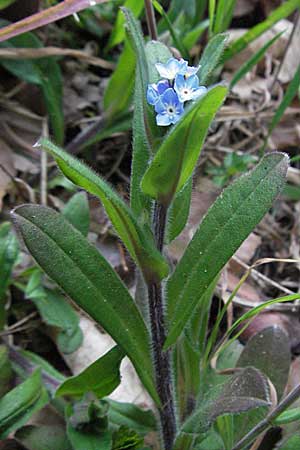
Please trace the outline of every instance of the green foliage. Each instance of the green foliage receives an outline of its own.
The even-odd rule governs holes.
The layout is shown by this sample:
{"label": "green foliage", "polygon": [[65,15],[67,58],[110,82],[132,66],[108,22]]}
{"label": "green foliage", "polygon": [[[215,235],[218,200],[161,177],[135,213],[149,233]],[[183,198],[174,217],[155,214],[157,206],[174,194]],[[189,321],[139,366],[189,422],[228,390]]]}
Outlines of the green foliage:
{"label": "green foliage", "polygon": [[[109,40],[108,47],[110,48],[120,43],[124,40],[125,36],[125,32],[124,28],[125,20],[124,16],[121,10],[119,10],[115,24]],[[123,7],[131,11],[131,12],[135,17],[139,17],[139,16],[143,10],[144,6],[144,0],[125,0]]]}
{"label": "green foliage", "polygon": [[89,230],[90,222],[89,205],[86,193],[84,192],[79,192],[74,194],[65,206],[62,211],[62,213],[67,220],[79,231],[84,235],[82,236],[87,236]]}
{"label": "green foliage", "polygon": [[12,272],[13,268],[17,261],[19,253],[19,247],[18,242],[14,234],[11,230],[11,226],[9,222],[5,222],[0,225],[0,268],[1,266],[0,275],[0,331],[4,327],[6,319],[5,318],[5,295],[8,287],[11,281]]}
{"label": "green foliage", "polygon": [[226,154],[222,165],[218,167],[211,165],[206,169],[208,173],[213,175],[213,180],[215,184],[222,187],[226,185],[227,183],[233,176],[243,172],[246,172],[250,164],[257,160],[252,155],[246,154],[239,155],[233,152]]}
{"label": "green foliage", "polygon": [[225,31],[229,28],[232,18],[236,2],[236,0],[218,0],[217,4],[216,13],[214,18],[212,18],[213,22],[212,28],[213,32],[213,34],[216,34],[221,33]]}
{"label": "green foliage", "polygon": [[53,156],[63,173],[68,178],[74,183],[85,189],[92,194],[99,197],[111,221],[120,237],[123,241],[132,257],[140,266],[146,278],[164,278],[168,272],[168,268],[166,263],[155,247],[153,239],[149,233],[146,234],[139,225],[135,216],[125,203],[108,184],[94,172],[81,162],[61,149],[45,139],[41,139],[39,145]]}
{"label": "green foliage", "polygon": [[210,39],[210,40],[205,48],[200,60],[200,65],[199,76],[200,84],[206,85],[212,76],[214,71],[220,63],[225,50],[228,38],[228,35],[224,34],[219,34]]}
{"label": "green foliage", "polygon": [[277,40],[283,33],[284,32],[280,32],[268,41],[255,53],[238,69],[230,83],[230,88],[232,89],[235,85],[237,83],[262,59],[267,51]]}
{"label": "green foliage", "polygon": [[268,134],[265,143],[265,147],[268,139],[274,129],[280,121],[287,107],[289,106],[293,99],[297,94],[300,84],[300,64],[299,64],[294,76],[287,89],[282,100],[273,117],[271,123],[269,127]]}
{"label": "green foliage", "polygon": [[128,108],[131,102],[134,82],[134,74],[136,63],[136,58],[132,48],[127,39],[125,41],[124,47],[119,59],[118,64],[110,79],[104,94],[104,109],[108,119],[115,118],[125,112]]}
{"label": "green foliage", "polygon": [[10,362],[7,348],[3,345],[0,345],[0,398],[9,391],[12,379],[13,374],[11,364]]}
{"label": "green foliage", "polygon": [[280,446],[278,450],[298,450],[300,445],[300,438],[299,434],[297,434],[289,438]]}
{"label": "green foliage", "polygon": [[110,422],[114,424],[119,426],[123,426],[134,430],[143,435],[156,430],[157,425],[156,424],[155,416],[151,410],[143,410],[137,407],[136,405],[128,403],[118,402],[112,400],[108,400],[109,404],[108,417]]}
{"label": "green foliage", "polygon": [[69,378],[64,382],[60,386],[56,392],[56,396],[61,396],[66,395],[71,396],[80,397],[89,392],[93,392],[99,399],[109,394],[120,384],[120,375],[119,370],[121,362],[125,355],[123,351],[117,346],[116,346],[89,366],[82,372],[78,375]]}
{"label": "green foliage", "polygon": [[4,9],[14,3],[17,0],[0,0],[0,10]]}
{"label": "green foliage", "polygon": [[202,97],[187,109],[181,120],[175,125],[167,135],[152,161],[143,178],[141,186],[145,194],[150,196],[166,206],[169,205],[175,193],[181,190],[192,174],[196,163],[202,148],[203,143],[209,127],[217,111],[223,103],[227,90],[224,86],[219,85],[209,90],[207,94]]}
{"label": "green foliage", "polygon": [[[48,57],[37,59],[28,60],[16,59],[9,59],[1,58],[0,63],[6,69],[22,80],[40,86],[44,96],[45,102],[56,141],[62,145],[64,138],[64,122],[62,104],[62,90],[63,86],[60,68],[54,58]],[[33,33],[25,33],[6,41],[0,43],[0,48],[42,48],[42,43]],[[1,21],[0,24],[2,26],[7,22]]]}
{"label": "green foliage", "polygon": [[29,250],[38,263],[45,271],[65,292],[73,300],[107,331],[124,350],[131,359],[145,385],[153,397],[157,398],[153,387],[152,368],[149,346],[149,335],[143,320],[126,288],[111,267],[95,248],[75,229],[60,215],[49,208],[31,205],[16,208],[14,212],[14,220]]}
{"label": "green foliage", "polygon": [[29,450],[72,450],[70,443],[67,438],[66,433],[63,427],[58,425],[53,424],[51,425],[41,425],[37,426],[31,425],[26,426],[18,430],[15,436],[19,442],[20,442]]}
{"label": "green foliage", "polygon": [[166,240],[168,243],[175,239],[181,232],[184,228],[188,219],[190,208],[191,199],[192,191],[192,176],[187,182],[183,188],[175,196],[174,200],[171,205],[168,217],[168,222],[166,236]]}
{"label": "green foliage", "polygon": [[198,304],[200,295],[209,285],[253,229],[259,222],[271,206],[274,200],[283,188],[288,164],[288,158],[285,154],[274,153],[265,157],[252,172],[241,177],[225,190],[212,206],[196,232],[192,240],[168,282],[168,307],[170,328],[165,347],[173,344],[184,328],[191,314]]}
{"label": "green foliage", "polygon": [[42,384],[41,375],[40,371],[37,370],[25,381],[3,396],[0,400],[0,437],[4,438],[27,422],[32,415],[46,405],[48,401],[48,396],[45,389]]}
{"label": "green foliage", "polygon": [[51,326],[58,328],[60,330],[57,336],[57,345],[62,352],[67,354],[75,351],[82,343],[83,337],[82,332],[79,326],[79,319],[73,308],[59,292],[44,287],[42,283],[42,273],[39,269],[35,269],[29,279],[25,292],[25,297],[33,302],[37,308],[44,322]]}
{"label": "green foliage", "polygon": [[268,30],[276,23],[280,20],[285,18],[289,16],[295,10],[299,7],[299,0],[287,0],[285,2],[272,12],[269,15],[265,20],[259,23],[249,30],[242,36],[232,43],[225,52],[224,57],[225,61],[232,58],[235,55],[243,50],[253,41],[261,35]]}

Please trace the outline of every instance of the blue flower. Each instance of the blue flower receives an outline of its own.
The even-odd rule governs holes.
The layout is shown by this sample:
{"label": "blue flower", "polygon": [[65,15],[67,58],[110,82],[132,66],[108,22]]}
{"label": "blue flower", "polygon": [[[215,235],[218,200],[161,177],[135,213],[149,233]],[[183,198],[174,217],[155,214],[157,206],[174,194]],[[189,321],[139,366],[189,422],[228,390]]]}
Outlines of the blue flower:
{"label": "blue flower", "polygon": [[202,65],[197,65],[199,66],[194,67],[196,66],[188,66],[185,74],[183,74],[187,77],[189,77],[196,74],[199,70],[201,66]]}
{"label": "blue flower", "polygon": [[199,80],[196,75],[192,75],[187,78],[180,74],[176,75],[174,87],[180,101],[181,102],[189,101],[190,100],[194,100],[198,98],[202,95],[206,93],[207,89],[203,86],[199,86]]}
{"label": "blue flower", "polygon": [[167,126],[171,124],[175,124],[183,113],[184,112],[183,103],[181,103],[176,92],[171,88],[167,88],[163,93],[155,104],[155,111],[157,112],[156,121],[157,125],[162,126]]}
{"label": "blue flower", "polygon": [[151,105],[155,105],[159,98],[159,96],[163,94],[165,90],[169,88],[170,86],[168,81],[166,80],[161,80],[156,84],[149,84],[147,90],[147,102]]}
{"label": "blue flower", "polygon": [[165,64],[160,63],[156,63],[155,66],[161,77],[170,80],[174,80],[176,75],[180,74],[184,75],[186,73],[188,65],[187,61],[183,59],[178,60],[174,58],[170,58]]}

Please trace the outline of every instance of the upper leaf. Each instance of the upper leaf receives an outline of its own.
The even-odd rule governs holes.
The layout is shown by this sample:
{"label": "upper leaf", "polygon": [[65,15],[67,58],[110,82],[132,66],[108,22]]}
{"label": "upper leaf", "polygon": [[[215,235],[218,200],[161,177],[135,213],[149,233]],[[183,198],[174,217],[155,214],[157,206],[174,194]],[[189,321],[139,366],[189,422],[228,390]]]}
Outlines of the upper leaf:
{"label": "upper leaf", "polygon": [[286,154],[280,153],[273,153],[266,156],[252,171],[238,179],[223,192],[209,210],[168,282],[168,311],[170,323],[170,330],[167,339],[166,346],[171,345],[181,333],[196,306],[201,294],[205,291],[216,276],[269,209],[284,185],[288,164],[288,158]]}
{"label": "upper leaf", "polygon": [[156,248],[154,242],[152,235],[146,234],[138,223],[134,215],[130,209],[126,204],[109,185],[93,171],[84,164],[46,139],[41,139],[38,144],[53,156],[63,173],[68,178],[74,183],[82,187],[92,194],[99,197],[107,213],[119,236],[124,243],[132,257],[141,268],[146,279],[160,279],[165,277],[168,272],[168,265]]}
{"label": "upper leaf", "polygon": [[208,81],[211,75],[216,68],[220,62],[222,56],[225,49],[228,38],[228,35],[224,34],[218,34],[211,39],[206,46],[201,58],[200,63],[200,67],[199,74],[200,84],[206,84]]}
{"label": "upper leaf", "polygon": [[183,187],[192,174],[209,127],[216,113],[222,104],[224,100],[227,90],[225,86],[218,85],[208,91],[206,95],[201,98],[190,107],[179,122],[174,126],[166,137],[145,174],[142,181],[142,188],[144,192],[161,203],[167,206],[171,201],[175,193]]}
{"label": "upper leaf", "polygon": [[135,304],[128,291],[111,267],[95,248],[71,225],[59,214],[49,208],[33,205],[26,205],[16,208],[13,214],[14,220],[30,252],[38,263],[53,280],[84,310],[105,329],[122,348],[131,359],[144,384],[154,398],[156,398],[156,393],[154,387],[148,330]]}

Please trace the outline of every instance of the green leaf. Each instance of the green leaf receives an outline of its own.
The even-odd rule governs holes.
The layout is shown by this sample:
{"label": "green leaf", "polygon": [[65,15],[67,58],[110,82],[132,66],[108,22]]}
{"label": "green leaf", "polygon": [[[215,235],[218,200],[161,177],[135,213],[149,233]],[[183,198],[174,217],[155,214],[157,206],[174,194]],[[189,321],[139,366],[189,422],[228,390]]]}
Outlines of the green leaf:
{"label": "green leaf", "polygon": [[254,335],[247,343],[237,362],[237,367],[242,367],[253,366],[262,372],[270,379],[276,390],[279,401],[287,384],[291,360],[290,343],[289,338],[285,332],[278,326],[271,326]]}
{"label": "green leaf", "polygon": [[65,430],[62,426],[53,424],[49,425],[43,425],[39,424],[38,426],[30,425],[24,427],[18,430],[15,435],[16,439],[24,445],[29,450],[72,450],[70,443],[67,438]]}
{"label": "green leaf", "polygon": [[136,59],[135,54],[127,39],[125,43],[123,51],[120,56],[117,66],[110,79],[104,94],[103,104],[105,112],[109,120],[126,112],[131,102],[134,83],[134,74],[136,63]]}
{"label": "green leaf", "polygon": [[102,398],[105,396],[110,394],[120,383],[120,373],[119,371],[121,362],[125,355],[123,351],[117,346],[116,346],[93,363],[78,375],[69,378],[56,390],[56,396],[61,396],[65,395],[78,397],[82,396],[88,392],[93,392],[98,398]]}
{"label": "green leaf", "polygon": [[115,450],[121,450],[125,449],[132,450],[140,450],[144,442],[142,437],[137,434],[138,433],[134,430],[128,429],[127,427],[123,426],[122,425],[119,429],[114,432],[113,437],[113,444],[112,449]]}
{"label": "green leaf", "polygon": [[211,75],[216,68],[219,64],[225,50],[228,38],[228,34],[218,34],[211,39],[206,46],[200,60],[200,69],[198,74],[201,85],[206,85]]}
{"label": "green leaf", "polygon": [[224,57],[224,61],[230,59],[236,54],[240,52],[246,48],[249,44],[261,35],[268,30],[276,23],[280,20],[285,18],[292,14],[295,9],[299,6],[299,0],[289,0],[286,1],[276,9],[272,11],[264,21],[260,22],[231,44],[225,52]]}
{"label": "green leaf", "polygon": [[[13,60],[1,58],[0,64],[4,66],[9,71],[19,78],[29,83],[37,84],[41,87],[50,119],[56,141],[61,144],[64,139],[64,123],[62,103],[62,88],[63,84],[60,69],[58,64],[54,58],[48,57],[39,59],[27,60],[18,59]],[[42,43],[33,33],[25,33],[6,41],[0,43],[0,48],[42,48]],[[7,22],[1,21],[0,24],[2,25]]]}
{"label": "green leaf", "polygon": [[89,229],[90,224],[90,220],[89,205],[87,196],[85,192],[79,192],[74,194],[65,206],[62,211],[62,213],[67,220],[78,230],[85,236],[87,236]]}
{"label": "green leaf", "polygon": [[17,0],[0,0],[0,10],[4,9],[15,2]]}
{"label": "green leaf", "polygon": [[239,68],[232,79],[230,83],[230,89],[232,89],[235,85],[237,83],[262,59],[267,51],[277,40],[283,33],[284,32],[280,32],[271,39],[252,56]]}
{"label": "green leaf", "polygon": [[61,329],[61,330],[57,337],[57,345],[62,352],[68,354],[74,352],[82,343],[83,337],[82,332],[79,326],[79,319],[76,313],[72,307],[62,295],[57,291],[44,288],[42,284],[42,272],[38,269],[34,271],[29,279],[25,292],[26,298],[31,300],[37,308],[44,322],[51,326],[53,326]]}
{"label": "green leaf", "polygon": [[169,205],[175,193],[181,190],[192,174],[209,127],[217,111],[223,103],[227,91],[226,87],[220,85],[213,88],[187,110],[179,122],[174,126],[166,137],[153,159],[143,178],[141,186],[145,193],[165,205]]}
{"label": "green leaf", "polygon": [[182,190],[178,192],[173,201],[169,209],[166,236],[167,243],[172,242],[181,232],[184,228],[187,222],[189,216],[190,206],[192,191],[192,176],[190,179],[182,189]]}
{"label": "green leaf", "polygon": [[11,230],[11,223],[5,222],[0,225],[0,268],[1,266],[0,275],[0,330],[2,330],[4,326],[6,321],[5,300],[5,295],[8,287],[11,281],[12,272],[13,268],[17,261],[19,253],[19,249],[18,242],[15,236]]}
{"label": "green leaf", "polygon": [[121,346],[132,361],[145,386],[156,400],[157,396],[154,386],[150,351],[149,336],[146,326],[133,300],[121,281],[108,263],[90,243],[59,214],[49,208],[31,205],[17,207],[13,214],[15,222],[29,250],[38,263],[45,271],[65,292],[74,301],[105,329],[117,343]]}
{"label": "green leaf", "polygon": [[9,391],[11,382],[13,377],[13,373],[10,361],[9,359],[7,347],[3,345],[0,345],[0,398]]}
{"label": "green leaf", "polygon": [[109,423],[110,422],[119,426],[125,426],[132,429],[136,430],[139,434],[146,434],[152,431],[155,431],[157,427],[156,424],[156,420],[154,414],[151,410],[143,410],[133,404],[127,403],[119,402],[109,399],[108,401],[110,406],[108,412]]}
{"label": "green leaf", "polygon": [[213,25],[213,32],[214,34],[221,33],[227,30],[230,25],[232,18],[236,2],[236,0],[219,0],[218,3],[215,19]]}
{"label": "green leaf", "polygon": [[193,49],[192,48],[197,42],[200,38],[204,31],[208,28],[209,24],[209,20],[208,19],[201,22],[197,25],[191,30],[186,33],[183,37],[183,43],[185,47],[189,50]]}
{"label": "green leaf", "polygon": [[199,300],[199,292],[204,292],[216,276],[270,208],[274,200],[284,187],[285,179],[288,166],[288,158],[286,154],[280,153],[271,153],[265,157],[252,171],[238,179],[224,191],[212,206],[203,220],[174,272],[169,279],[167,288],[168,292],[168,310],[170,325],[170,329],[165,346],[167,347],[174,343],[183,330]]}
{"label": "green leaf", "polygon": [[295,434],[295,435],[287,439],[283,444],[278,447],[278,450],[298,450],[300,447],[300,436],[299,434]]}
{"label": "green leaf", "polygon": [[133,258],[141,268],[146,279],[160,279],[165,277],[168,273],[168,265],[156,248],[154,242],[153,236],[145,232],[138,223],[133,213],[125,203],[109,185],[93,171],[84,164],[66,152],[45,139],[41,139],[38,144],[54,157],[58,165],[66,177],[100,199],[107,213],[119,236],[122,240]]}
{"label": "green leaf", "polygon": [[[124,27],[125,20],[121,10],[119,10],[115,24],[114,28],[111,33],[108,45],[108,48],[111,48],[116,45],[120,43],[124,40],[125,36],[125,32]],[[143,10],[144,6],[144,0],[126,0],[123,7],[131,11],[131,14],[136,17],[140,17],[139,16]]]}
{"label": "green leaf", "polygon": [[286,109],[290,104],[295,96],[297,95],[298,89],[300,85],[300,64],[299,64],[297,69],[293,78],[289,84],[287,89],[283,98],[272,119],[271,123],[269,127],[268,134],[265,143],[265,147],[269,137],[274,129],[280,121]]}
{"label": "green leaf", "polygon": [[[211,425],[218,417],[230,414],[230,415],[239,414],[256,408],[267,407],[270,405],[270,397],[267,379],[256,369],[248,367],[235,374],[229,381],[218,387],[215,387],[208,392],[205,400],[200,406],[186,421],[183,425],[180,432],[178,441],[180,442],[180,434],[199,435],[206,433]],[[178,443],[176,443],[173,450],[179,450]]]}
{"label": "green leaf", "polygon": [[48,396],[42,385],[40,370],[36,370],[27,380],[20,384],[0,399],[0,438],[5,438],[12,432],[19,428],[27,422],[33,414],[45,406],[48,401]]}

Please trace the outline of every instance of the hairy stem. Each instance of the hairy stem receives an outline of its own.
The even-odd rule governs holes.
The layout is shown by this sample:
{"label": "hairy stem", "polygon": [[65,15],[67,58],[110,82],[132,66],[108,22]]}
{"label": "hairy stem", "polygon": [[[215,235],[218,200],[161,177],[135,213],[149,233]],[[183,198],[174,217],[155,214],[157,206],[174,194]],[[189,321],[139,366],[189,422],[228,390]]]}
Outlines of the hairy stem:
{"label": "hairy stem", "polygon": [[[166,336],[166,330],[164,313],[163,294],[161,283],[150,283],[148,286],[149,312],[151,325],[152,347],[155,370],[156,387],[161,401],[161,407],[159,411],[161,424],[163,442],[165,450],[172,450],[172,448],[176,432],[176,423],[173,394],[170,355],[170,351],[163,351],[163,346]],[[162,253],[165,230],[166,218],[166,209],[161,205],[156,204],[154,209],[153,226],[157,247]]]}
{"label": "hairy stem", "polygon": [[147,23],[148,30],[151,38],[153,40],[157,40],[158,35],[157,34],[157,30],[155,16],[152,1],[150,0],[145,0],[145,8]]}
{"label": "hairy stem", "polygon": [[234,450],[241,450],[245,448],[249,444],[255,440],[260,434],[269,428],[273,426],[274,420],[290,406],[295,401],[300,397],[300,384],[290,392],[277,406],[277,407],[273,410],[260,422],[247,434],[231,449]]}

